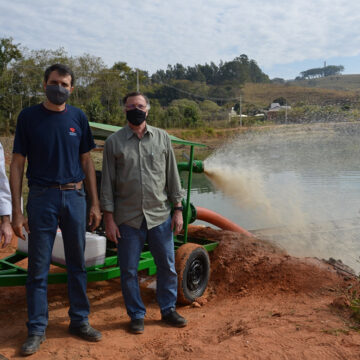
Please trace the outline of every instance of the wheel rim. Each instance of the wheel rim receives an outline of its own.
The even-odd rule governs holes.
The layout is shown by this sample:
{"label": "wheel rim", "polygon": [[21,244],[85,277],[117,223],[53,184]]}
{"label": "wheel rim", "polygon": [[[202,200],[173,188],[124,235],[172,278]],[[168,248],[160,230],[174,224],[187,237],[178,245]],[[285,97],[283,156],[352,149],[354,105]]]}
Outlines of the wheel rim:
{"label": "wheel rim", "polygon": [[195,259],[191,264],[189,268],[187,279],[187,283],[189,290],[194,291],[195,291],[201,286],[202,282],[205,277],[205,270],[203,262],[199,259]]}

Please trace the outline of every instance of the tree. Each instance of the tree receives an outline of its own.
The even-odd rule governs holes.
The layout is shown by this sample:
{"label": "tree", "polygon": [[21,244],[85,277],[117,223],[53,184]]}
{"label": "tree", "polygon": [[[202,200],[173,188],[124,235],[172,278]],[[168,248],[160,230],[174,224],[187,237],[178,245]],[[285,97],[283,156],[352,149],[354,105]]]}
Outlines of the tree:
{"label": "tree", "polygon": [[208,100],[205,100],[201,102],[200,101],[199,105],[201,112],[201,116],[202,120],[209,121],[220,119],[224,117],[224,115],[222,109],[219,105],[212,101]]}
{"label": "tree", "polygon": [[94,98],[90,100],[88,104],[86,106],[86,111],[89,121],[94,122],[102,123],[106,122],[106,114],[105,116],[106,111],[102,105],[99,99]]}
{"label": "tree", "polygon": [[0,38],[0,113],[0,119],[4,125],[4,132],[8,135],[14,126],[15,113],[17,108],[19,107],[18,102],[18,96],[16,96],[16,87],[14,86],[18,81],[14,77],[14,72],[8,69],[9,64],[22,58],[22,54],[19,48],[19,44],[13,44],[13,39],[11,38]]}
{"label": "tree", "polygon": [[189,66],[186,68],[181,64],[178,63],[173,66],[168,64],[166,71],[160,70],[153,74],[151,78],[153,82],[159,83],[164,82],[168,83],[172,80],[181,80],[186,79],[190,81],[205,82],[208,84],[216,85],[233,84],[242,84],[247,81],[254,82],[269,82],[269,79],[267,75],[263,73],[254,60],[250,60],[247,55],[243,54],[231,61],[227,62],[220,61],[218,66],[212,62],[209,64],[205,63],[205,65],[198,64],[194,66]]}
{"label": "tree", "polygon": [[282,78],[277,77],[272,79],[271,78],[271,83],[280,84],[284,84],[285,82],[286,81]]}
{"label": "tree", "polygon": [[178,80],[184,80],[186,77],[186,69],[182,64],[178,63],[172,68],[172,70],[173,76]]}
{"label": "tree", "polygon": [[196,102],[191,100],[185,99],[181,99],[179,100],[174,100],[171,104],[172,107],[178,107],[179,111],[182,116],[182,124],[180,126],[196,127],[199,123],[200,122],[201,114],[200,110]]}
{"label": "tree", "polygon": [[163,122],[163,126],[164,128],[171,127],[181,127],[183,123],[183,115],[180,110],[178,106],[174,105],[170,105],[166,110]]}
{"label": "tree", "polygon": [[310,78],[325,77],[323,76],[337,75],[344,71],[344,66],[340,65],[336,66],[334,65],[330,65],[320,68],[315,68],[309,69],[300,73],[301,77],[306,79]]}
{"label": "tree", "polygon": [[189,67],[187,68],[187,72],[186,79],[190,81],[194,81],[205,82],[206,80],[205,76],[204,75],[201,71],[199,66],[195,66],[193,67]]}
{"label": "tree", "polygon": [[200,101],[199,106],[202,112],[215,112],[220,110],[220,106],[214,102],[209,100],[205,100],[201,102]]}
{"label": "tree", "polygon": [[218,75],[218,73],[219,69],[215,63],[211,62],[210,64],[205,63],[205,65],[198,65],[198,67],[201,72],[204,76],[206,80],[206,83],[210,84],[214,84]]}
{"label": "tree", "polygon": [[166,128],[168,124],[165,124],[164,117],[164,111],[159,102],[157,99],[153,99],[150,103],[151,107],[148,117],[147,121],[150,125],[160,127]]}
{"label": "tree", "polygon": [[94,82],[98,73],[104,69],[105,69],[105,65],[103,61],[100,57],[96,57],[89,54],[85,54],[80,56],[75,59],[75,65],[73,70],[76,75],[77,81],[76,80],[77,86],[81,86],[85,87],[89,86],[93,82]]}
{"label": "tree", "polygon": [[8,64],[13,60],[17,60],[21,58],[22,54],[19,49],[19,44],[13,44],[13,40],[10,36],[10,38],[0,38],[0,75],[4,72],[7,67]]}
{"label": "tree", "polygon": [[344,72],[344,66],[340,65],[338,66],[330,65],[323,68],[323,76],[339,75],[343,70]]}

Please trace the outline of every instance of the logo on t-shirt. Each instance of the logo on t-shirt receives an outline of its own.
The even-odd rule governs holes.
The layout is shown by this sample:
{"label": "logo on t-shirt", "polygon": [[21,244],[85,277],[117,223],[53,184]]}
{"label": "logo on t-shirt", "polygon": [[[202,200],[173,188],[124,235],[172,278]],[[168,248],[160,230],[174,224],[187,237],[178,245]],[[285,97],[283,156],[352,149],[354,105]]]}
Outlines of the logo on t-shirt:
{"label": "logo on t-shirt", "polygon": [[73,136],[77,136],[76,129],[71,127],[69,130],[70,130],[69,135]]}

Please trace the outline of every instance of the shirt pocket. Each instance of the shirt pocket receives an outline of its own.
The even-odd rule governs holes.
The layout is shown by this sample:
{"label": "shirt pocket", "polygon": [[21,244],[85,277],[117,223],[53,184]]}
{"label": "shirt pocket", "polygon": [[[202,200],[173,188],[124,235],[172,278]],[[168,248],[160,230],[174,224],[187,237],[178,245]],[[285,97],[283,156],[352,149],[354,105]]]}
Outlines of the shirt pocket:
{"label": "shirt pocket", "polygon": [[165,149],[153,149],[151,154],[147,155],[149,156],[150,163],[150,167],[153,173],[158,175],[163,174],[165,175],[166,163],[166,153]]}

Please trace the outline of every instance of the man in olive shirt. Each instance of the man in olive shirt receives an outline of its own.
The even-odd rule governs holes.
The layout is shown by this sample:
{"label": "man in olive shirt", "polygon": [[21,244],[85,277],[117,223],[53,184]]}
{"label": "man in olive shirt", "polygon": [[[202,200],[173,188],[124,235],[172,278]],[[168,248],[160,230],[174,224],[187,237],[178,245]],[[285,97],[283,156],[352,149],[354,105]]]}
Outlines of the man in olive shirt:
{"label": "man in olive shirt", "polygon": [[[109,239],[117,244],[121,278],[122,290],[128,315],[131,319],[130,326],[130,331],[134,333],[142,333],[144,329],[144,318],[146,310],[141,298],[137,274],[139,258],[146,241],[157,265],[157,299],[162,315],[162,321],[172,326],[181,327],[186,326],[187,321],[175,311],[175,307],[177,296],[177,276],[175,268],[174,249],[172,230],[175,235],[181,231],[183,224],[181,201],[183,193],[181,186],[174,154],[168,134],[163,130],[147,125],[146,120],[150,106],[147,97],[137,91],[125,96],[124,101],[128,125],[109,137],[105,143],[101,187],[101,205],[104,215],[106,234]],[[174,206],[174,215],[170,216],[171,202]]]}

